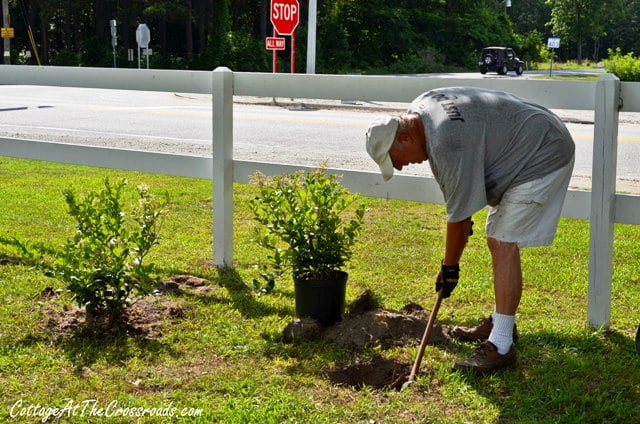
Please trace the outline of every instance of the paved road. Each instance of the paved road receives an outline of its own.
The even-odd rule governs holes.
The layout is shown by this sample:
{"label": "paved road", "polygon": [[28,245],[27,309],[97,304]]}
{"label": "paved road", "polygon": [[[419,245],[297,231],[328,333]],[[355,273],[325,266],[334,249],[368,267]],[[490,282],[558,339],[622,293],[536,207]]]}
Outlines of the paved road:
{"label": "paved road", "polygon": [[[23,86],[0,86],[0,136],[107,146],[139,150],[205,155],[211,155],[211,102],[209,96],[183,94]],[[374,107],[333,102],[330,109],[324,109],[324,104],[304,108],[299,101],[280,101],[281,106],[267,106],[257,103],[270,103],[272,99],[243,99],[235,105],[234,154],[237,159],[268,161],[316,166],[326,160],[330,167],[369,170],[377,169],[363,149],[363,135],[369,122],[377,115],[406,106],[397,104]],[[618,177],[634,185],[640,178],[640,125],[622,124],[620,130]],[[575,180],[575,186],[588,187],[590,182],[593,129],[591,125],[568,123],[577,145]],[[409,166],[403,173],[422,175],[431,175],[427,164]]]}

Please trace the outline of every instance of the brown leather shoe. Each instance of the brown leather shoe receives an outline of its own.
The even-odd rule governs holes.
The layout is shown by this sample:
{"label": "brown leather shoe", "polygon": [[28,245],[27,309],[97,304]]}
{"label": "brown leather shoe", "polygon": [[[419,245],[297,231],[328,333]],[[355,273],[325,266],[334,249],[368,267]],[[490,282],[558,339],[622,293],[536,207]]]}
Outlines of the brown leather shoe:
{"label": "brown leather shoe", "polygon": [[[485,318],[481,318],[478,325],[474,327],[455,326],[450,332],[451,336],[459,340],[469,342],[483,342],[487,340],[493,327],[491,316]],[[516,326],[514,323],[513,340],[515,343],[519,337]]]}
{"label": "brown leather shoe", "polygon": [[473,355],[465,360],[454,364],[454,370],[471,371],[477,374],[483,374],[495,372],[506,368],[515,366],[517,360],[514,346],[512,345],[509,351],[504,355],[499,354],[495,345],[488,341],[486,341],[477,348]]}

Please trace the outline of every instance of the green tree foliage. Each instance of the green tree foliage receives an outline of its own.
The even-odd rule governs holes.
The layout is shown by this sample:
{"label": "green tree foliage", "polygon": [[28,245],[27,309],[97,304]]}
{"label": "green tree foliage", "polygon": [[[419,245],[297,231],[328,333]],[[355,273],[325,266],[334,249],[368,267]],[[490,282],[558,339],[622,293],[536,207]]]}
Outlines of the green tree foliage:
{"label": "green tree foliage", "polygon": [[[512,0],[510,8],[501,0],[318,0],[316,70],[323,73],[422,73],[461,69],[476,69],[479,50],[489,45],[513,46],[525,60],[535,61],[544,56],[547,36],[559,36],[563,40],[558,53],[562,59],[590,57],[598,61],[600,51],[618,47],[625,51],[640,51],[640,0]],[[221,65],[240,71],[271,71],[270,52],[264,48],[265,37],[272,35],[272,28],[269,17],[270,0],[16,0],[11,3],[11,16],[16,28],[12,57],[24,59],[23,51],[33,49],[26,30],[31,26],[43,64],[94,66],[112,66],[109,20],[115,18],[118,23],[118,67],[137,67],[137,62],[127,62],[127,49],[136,49],[135,30],[140,23],[146,23],[151,31],[152,67],[209,70]],[[296,50],[298,72],[305,68],[308,0],[299,0],[301,13]],[[279,53],[282,69],[287,69],[290,52],[290,40],[287,36],[287,50]],[[30,64],[36,64],[34,54]]]}
{"label": "green tree foliage", "polygon": [[576,43],[577,51],[577,59],[580,64],[583,58],[582,49],[584,41],[590,38],[597,40],[604,36],[604,20],[608,14],[604,12],[608,2],[600,0],[548,0],[547,3],[551,8],[551,19],[549,24],[553,29],[553,33],[561,37]]}

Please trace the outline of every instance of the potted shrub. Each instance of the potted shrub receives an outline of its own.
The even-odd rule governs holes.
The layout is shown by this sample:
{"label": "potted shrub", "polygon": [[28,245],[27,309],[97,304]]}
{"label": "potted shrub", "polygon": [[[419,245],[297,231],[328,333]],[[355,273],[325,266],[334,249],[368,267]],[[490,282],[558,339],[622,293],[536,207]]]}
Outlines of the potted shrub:
{"label": "potted shrub", "polygon": [[299,317],[312,317],[324,325],[330,325],[340,320],[344,309],[347,275],[343,268],[352,255],[353,244],[362,227],[365,210],[364,203],[349,209],[359,198],[340,185],[336,176],[327,174],[323,168],[307,174],[302,172],[269,178],[258,172],[253,179],[259,189],[259,195],[249,203],[256,222],[261,224],[257,229],[257,242],[269,251],[268,264],[262,274],[263,283],[254,279],[254,286],[263,291],[271,291],[276,279],[290,269],[295,286],[296,312]]}

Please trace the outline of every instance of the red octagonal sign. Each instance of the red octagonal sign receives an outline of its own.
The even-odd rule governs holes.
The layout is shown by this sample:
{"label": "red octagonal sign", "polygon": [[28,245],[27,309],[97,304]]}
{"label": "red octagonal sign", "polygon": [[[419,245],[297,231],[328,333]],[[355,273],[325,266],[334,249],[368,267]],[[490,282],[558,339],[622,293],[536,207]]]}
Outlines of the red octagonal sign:
{"label": "red octagonal sign", "polygon": [[281,35],[292,35],[299,22],[300,16],[300,9],[298,0],[271,0],[271,21],[277,33]]}

